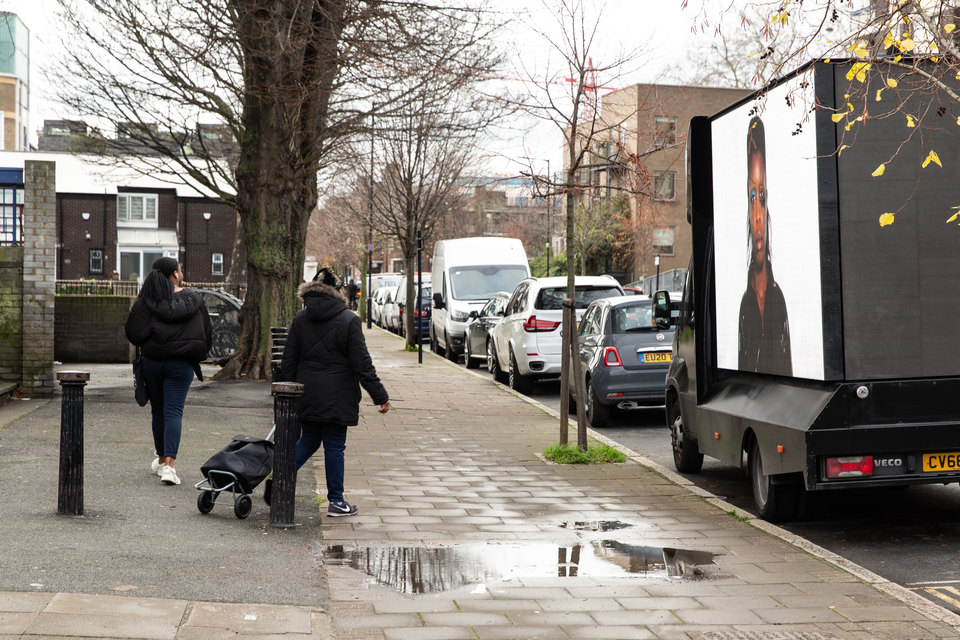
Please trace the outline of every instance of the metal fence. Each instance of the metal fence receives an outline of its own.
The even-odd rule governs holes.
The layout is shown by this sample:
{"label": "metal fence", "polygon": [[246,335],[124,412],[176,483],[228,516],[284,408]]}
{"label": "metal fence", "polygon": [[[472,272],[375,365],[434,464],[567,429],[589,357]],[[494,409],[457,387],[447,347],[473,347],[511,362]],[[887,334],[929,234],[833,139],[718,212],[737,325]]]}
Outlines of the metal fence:
{"label": "metal fence", "polygon": [[[89,279],[71,280],[57,279],[55,291],[57,295],[108,295],[132,297],[138,295],[140,283],[132,280],[99,280]],[[243,301],[247,290],[247,284],[221,283],[184,283],[184,287],[199,289],[208,289],[225,292]]]}
{"label": "metal fence", "polygon": [[656,275],[644,278],[643,290],[645,294],[651,294],[658,290],[666,290],[672,292],[681,292],[683,291],[687,270],[686,268],[676,268],[659,273],[659,279]]}

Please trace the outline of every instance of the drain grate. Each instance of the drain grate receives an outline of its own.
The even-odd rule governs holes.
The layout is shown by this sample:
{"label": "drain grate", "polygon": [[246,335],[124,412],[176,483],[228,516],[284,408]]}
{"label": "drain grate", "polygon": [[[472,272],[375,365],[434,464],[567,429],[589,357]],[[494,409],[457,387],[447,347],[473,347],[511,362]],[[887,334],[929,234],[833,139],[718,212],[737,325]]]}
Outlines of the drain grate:
{"label": "drain grate", "polygon": [[840,640],[840,637],[828,632],[807,632],[773,631],[708,631],[706,632],[696,632],[691,635],[691,640]]}

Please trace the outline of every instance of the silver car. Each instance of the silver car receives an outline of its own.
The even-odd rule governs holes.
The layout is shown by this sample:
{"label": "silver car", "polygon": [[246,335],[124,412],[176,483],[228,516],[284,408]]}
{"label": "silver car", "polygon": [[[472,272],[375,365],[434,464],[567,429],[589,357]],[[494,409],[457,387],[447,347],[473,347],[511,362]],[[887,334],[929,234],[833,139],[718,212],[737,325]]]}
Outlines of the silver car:
{"label": "silver car", "polygon": [[[491,328],[488,352],[488,367],[497,379],[506,379],[512,388],[521,393],[528,393],[536,379],[560,376],[561,371],[562,331],[562,302],[566,295],[567,277],[527,278],[519,283],[506,305],[503,320]],[[625,295],[621,286],[612,276],[576,276],[575,281],[575,309],[578,322],[591,302],[603,298]]]}

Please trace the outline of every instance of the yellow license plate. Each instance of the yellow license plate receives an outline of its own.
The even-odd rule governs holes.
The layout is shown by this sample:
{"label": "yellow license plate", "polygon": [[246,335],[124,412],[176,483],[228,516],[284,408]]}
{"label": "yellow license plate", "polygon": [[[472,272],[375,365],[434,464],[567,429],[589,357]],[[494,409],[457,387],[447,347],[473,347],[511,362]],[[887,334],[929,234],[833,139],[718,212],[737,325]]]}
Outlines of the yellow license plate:
{"label": "yellow license plate", "polygon": [[670,363],[672,354],[669,352],[647,352],[642,354],[642,363]]}
{"label": "yellow license plate", "polygon": [[924,472],[953,472],[960,471],[960,452],[952,452],[948,453],[935,453],[923,454],[922,461]]}

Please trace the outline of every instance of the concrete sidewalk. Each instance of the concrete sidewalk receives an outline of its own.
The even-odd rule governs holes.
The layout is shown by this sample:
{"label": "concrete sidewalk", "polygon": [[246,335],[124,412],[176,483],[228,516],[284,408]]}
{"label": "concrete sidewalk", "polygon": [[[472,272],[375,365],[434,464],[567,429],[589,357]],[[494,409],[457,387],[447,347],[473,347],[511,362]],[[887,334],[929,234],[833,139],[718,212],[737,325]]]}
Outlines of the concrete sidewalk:
{"label": "concrete sidewalk", "polygon": [[0,407],[0,639],[45,637],[217,639],[221,638],[456,639],[531,638],[784,639],[960,638],[960,617],[699,491],[680,476],[634,456],[626,464],[583,466],[550,464],[539,453],[557,439],[558,419],[542,406],[425,351],[423,365],[392,335],[374,328],[366,335],[377,369],[391,396],[392,411],[382,417],[364,394],[360,425],[351,428],[347,447],[346,496],[361,508],[357,517],[329,519],[314,493],[324,494],[322,456],[298,479],[297,529],[279,530],[268,527],[269,511],[256,494],[252,516],[238,521],[227,506],[201,516],[195,506],[200,465],[236,433],[265,434],[273,413],[268,384],[247,382],[195,384],[188,399],[183,443],[177,465],[184,484],[165,488],[150,473],[149,415],[133,403],[128,365],[69,366],[92,371],[85,404],[85,518],[56,517],[59,401]]}

